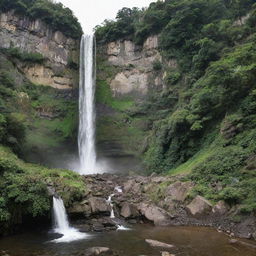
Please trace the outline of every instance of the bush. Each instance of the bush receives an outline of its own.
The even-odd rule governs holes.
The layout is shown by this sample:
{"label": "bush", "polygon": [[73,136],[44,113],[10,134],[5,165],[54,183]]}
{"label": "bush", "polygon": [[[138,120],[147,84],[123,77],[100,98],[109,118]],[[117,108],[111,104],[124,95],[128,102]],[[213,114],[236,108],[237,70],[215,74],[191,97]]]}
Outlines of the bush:
{"label": "bush", "polygon": [[162,70],[163,66],[162,68],[162,62],[158,60],[157,60],[153,62],[153,69],[154,71],[158,71]]}

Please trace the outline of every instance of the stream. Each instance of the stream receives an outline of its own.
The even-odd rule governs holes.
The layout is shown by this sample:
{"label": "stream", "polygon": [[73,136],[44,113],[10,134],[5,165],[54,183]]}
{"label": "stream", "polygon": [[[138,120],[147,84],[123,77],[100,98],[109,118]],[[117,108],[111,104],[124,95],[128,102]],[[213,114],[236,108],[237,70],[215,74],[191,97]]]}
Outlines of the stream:
{"label": "stream", "polygon": [[[51,243],[52,239],[56,238],[54,234],[46,231],[25,233],[0,239],[0,249],[8,252],[12,256],[72,256],[78,255],[82,252],[91,247],[98,246],[108,247],[117,252],[123,256],[131,256],[146,255],[151,256],[156,255],[160,255],[160,251],[168,251],[165,249],[156,249],[149,246],[144,239],[154,239],[163,242],[175,245],[175,248],[169,250],[171,253],[181,256],[256,256],[256,249],[240,244],[230,244],[228,236],[215,230],[210,228],[194,227],[155,227],[151,225],[134,225],[130,231],[117,230],[106,233],[88,233],[85,239],[67,243]],[[250,240],[245,243],[253,243]]]}

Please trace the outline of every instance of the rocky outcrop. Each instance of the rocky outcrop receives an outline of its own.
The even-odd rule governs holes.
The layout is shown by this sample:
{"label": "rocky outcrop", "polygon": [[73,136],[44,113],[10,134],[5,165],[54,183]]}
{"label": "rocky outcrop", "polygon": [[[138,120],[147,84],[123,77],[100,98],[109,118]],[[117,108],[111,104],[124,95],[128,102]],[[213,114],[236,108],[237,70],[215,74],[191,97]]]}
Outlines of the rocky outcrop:
{"label": "rocky outcrop", "polygon": [[152,221],[155,225],[160,226],[165,226],[170,225],[170,223],[171,215],[169,214],[163,209],[154,205],[150,204],[140,203],[142,204],[139,204],[138,208],[141,213],[147,220]]}
{"label": "rocky outcrop", "polygon": [[166,200],[171,200],[183,202],[186,198],[188,194],[191,190],[193,187],[193,186],[192,182],[182,182],[178,181],[168,186],[165,193],[167,197],[166,196]]}
{"label": "rocky outcrop", "polygon": [[206,215],[212,210],[212,205],[209,201],[204,198],[200,196],[197,196],[188,206],[187,204],[187,208],[190,214],[194,215],[192,216],[197,216],[197,217],[201,216]]}
{"label": "rocky outcrop", "polygon": [[122,204],[121,208],[120,215],[125,218],[135,218],[140,216],[138,209],[134,204],[131,204],[127,202],[126,202]]}
{"label": "rocky outcrop", "polygon": [[88,201],[89,201],[89,204],[91,208],[92,213],[96,214],[99,213],[103,213],[110,212],[111,210],[110,206],[106,201],[104,198],[91,197]]}
{"label": "rocky outcrop", "polygon": [[225,215],[230,209],[229,205],[223,201],[219,201],[212,209],[212,211],[214,214],[221,215]]}
{"label": "rocky outcrop", "polygon": [[154,63],[161,62],[162,58],[158,49],[159,44],[158,41],[158,36],[152,36],[147,39],[142,47],[136,45],[133,41],[127,40],[120,40],[112,42],[107,45],[107,54],[108,62],[112,65],[116,66],[121,67],[121,71],[117,73],[113,79],[111,80],[110,85],[113,95],[117,97],[119,96],[132,95],[139,98],[146,95],[151,88],[157,88],[161,89],[163,86],[163,75],[159,72],[155,72],[154,67]]}
{"label": "rocky outcrop", "polygon": [[77,86],[78,81],[77,80],[78,75],[77,71],[68,68],[69,61],[70,62],[78,63],[79,46],[79,42],[75,41],[74,39],[68,38],[59,31],[53,32],[51,28],[40,20],[31,20],[27,17],[20,16],[11,11],[9,12],[0,14],[0,46],[3,48],[11,48],[15,47],[20,49],[21,52],[27,52],[32,53],[36,52],[42,54],[46,60],[44,64],[22,63],[18,63],[19,69],[23,71],[27,78],[36,84],[43,85],[48,85],[60,89],[71,89]]}
{"label": "rocky outcrop", "polygon": [[[140,223],[151,223],[157,226],[176,225],[182,225],[209,226],[214,227],[220,231],[227,231],[230,235],[245,238],[252,238],[256,237],[256,218],[253,216],[243,216],[239,222],[231,220],[235,217],[236,208],[231,208],[227,203],[220,201],[213,205],[206,199],[200,196],[196,196],[188,205],[189,199],[187,195],[195,185],[190,182],[181,182],[185,177],[180,175],[174,176],[160,176],[152,175],[151,177],[137,176],[130,176],[126,177],[108,174],[102,175],[92,175],[83,177],[86,187],[86,191],[83,198],[80,202],[76,202],[68,210],[69,215],[74,219],[78,216],[81,217],[75,226],[82,231],[92,231],[99,232],[115,230],[121,225],[125,226]],[[110,218],[110,213],[111,209],[106,199],[111,195],[115,218]],[[115,190],[118,186],[119,191]],[[169,205],[165,204],[168,200]]]}

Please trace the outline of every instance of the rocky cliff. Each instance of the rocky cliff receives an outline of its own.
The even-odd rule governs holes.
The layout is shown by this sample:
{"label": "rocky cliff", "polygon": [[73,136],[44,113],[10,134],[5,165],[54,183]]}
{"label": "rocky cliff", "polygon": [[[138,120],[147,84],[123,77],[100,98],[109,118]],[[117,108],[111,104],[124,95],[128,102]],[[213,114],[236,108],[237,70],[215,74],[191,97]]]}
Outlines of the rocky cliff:
{"label": "rocky cliff", "polygon": [[[154,35],[147,38],[142,46],[137,45],[131,40],[118,40],[102,45],[98,45],[98,51],[97,64],[98,68],[96,93],[98,114],[97,127],[97,133],[98,149],[103,156],[121,157],[130,156],[140,157],[146,142],[147,132],[150,121],[144,116],[131,116],[132,110],[139,104],[145,102],[149,98],[157,91],[162,91],[165,85],[164,81],[165,73],[160,69],[164,61],[159,51],[158,36]],[[131,169],[136,168],[137,162],[136,160],[134,164],[128,165]],[[176,62],[172,60],[168,65],[177,66]]]}
{"label": "rocky cliff", "polygon": [[[24,127],[24,137],[17,142],[7,136],[6,142],[1,141],[1,143],[14,148],[14,144],[18,144],[20,154],[28,161],[44,163],[51,165],[58,166],[67,167],[63,160],[69,158],[65,155],[76,150],[76,134],[78,119],[77,108],[77,92],[79,76],[79,41],[68,37],[61,32],[53,29],[50,23],[46,24],[40,19],[33,20],[26,16],[18,15],[14,10],[0,13],[0,72],[1,86],[0,98],[5,118],[8,119],[10,114],[13,118]],[[6,90],[10,91],[7,97]]]}
{"label": "rocky cliff", "polygon": [[110,82],[110,86],[112,93],[114,97],[131,95],[136,98],[142,97],[141,98],[145,97],[151,88],[157,89],[161,89],[163,86],[163,81],[162,76],[154,72],[154,64],[162,62],[162,58],[158,50],[158,36],[152,36],[147,39],[142,47],[136,46],[134,42],[129,40],[125,40],[123,41],[119,40],[114,42],[108,43],[107,48],[107,56],[109,64],[117,66],[121,69]]}
{"label": "rocky cliff", "polygon": [[53,31],[49,25],[47,25],[39,19],[35,20],[31,20],[27,17],[16,15],[13,10],[5,13],[0,13],[0,42],[1,48],[18,48],[23,52],[35,53],[36,52],[42,54],[45,59],[44,64],[28,64],[20,63],[19,68],[32,83],[43,85],[48,85],[60,89],[71,89],[77,86],[78,80],[78,72],[75,70],[70,68],[71,64],[75,63],[78,65],[79,42],[71,38],[68,38],[59,31]]}

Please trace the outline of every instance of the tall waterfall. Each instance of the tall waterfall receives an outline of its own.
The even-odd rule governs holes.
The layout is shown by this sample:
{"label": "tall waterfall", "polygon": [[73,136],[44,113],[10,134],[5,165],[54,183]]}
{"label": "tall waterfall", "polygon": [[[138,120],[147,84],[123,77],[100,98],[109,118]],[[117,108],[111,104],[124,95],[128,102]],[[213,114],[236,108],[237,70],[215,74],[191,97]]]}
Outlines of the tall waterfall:
{"label": "tall waterfall", "polygon": [[94,106],[95,84],[96,71],[95,50],[95,39],[94,35],[83,35],[81,40],[80,51],[80,72],[79,95],[79,127],[78,144],[80,163],[80,167],[79,174],[91,174],[97,172],[96,167],[96,160],[95,137],[95,110]]}
{"label": "tall waterfall", "polygon": [[54,223],[54,232],[57,233],[64,235],[60,238],[53,240],[53,242],[70,242],[75,240],[79,240],[85,238],[87,235],[84,233],[79,232],[78,230],[74,228],[69,225],[68,219],[63,201],[61,198],[59,198],[53,197],[53,203]]}

